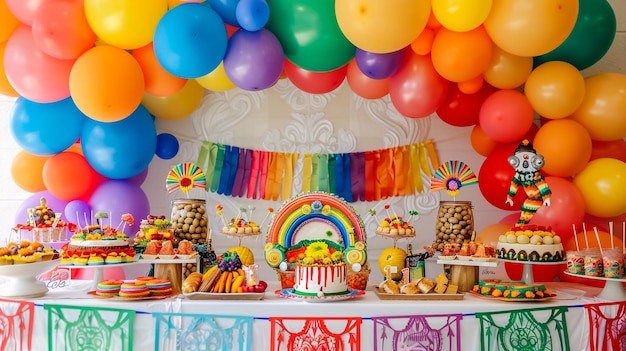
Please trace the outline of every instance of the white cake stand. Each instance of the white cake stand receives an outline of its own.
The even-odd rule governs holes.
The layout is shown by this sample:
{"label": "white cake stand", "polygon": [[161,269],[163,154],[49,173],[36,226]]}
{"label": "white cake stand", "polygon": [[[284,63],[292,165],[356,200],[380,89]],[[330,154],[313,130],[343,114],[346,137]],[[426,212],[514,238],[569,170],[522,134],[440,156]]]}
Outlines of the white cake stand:
{"label": "white cake stand", "polygon": [[605,285],[603,289],[597,296],[598,297],[606,300],[613,301],[622,301],[626,300],[626,291],[624,288],[623,283],[626,282],[626,279],[589,276],[577,274],[575,274],[565,271],[564,273],[570,276],[588,279],[597,280],[602,280],[606,281]]}
{"label": "white cake stand", "polygon": [[0,277],[7,279],[0,286],[0,296],[7,297],[12,297],[31,298],[44,296],[49,291],[45,283],[37,280],[38,276],[55,268],[60,261],[58,260],[43,261],[32,263],[17,264],[0,266]]}

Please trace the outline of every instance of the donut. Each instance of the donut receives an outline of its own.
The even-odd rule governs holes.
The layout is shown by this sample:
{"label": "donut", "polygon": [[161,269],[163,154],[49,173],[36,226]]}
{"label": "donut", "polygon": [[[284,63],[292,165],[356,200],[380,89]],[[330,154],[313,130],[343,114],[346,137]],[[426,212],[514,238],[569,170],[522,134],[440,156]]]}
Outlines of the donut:
{"label": "donut", "polygon": [[121,285],[124,283],[122,280],[117,280],[111,279],[109,280],[105,280],[98,283],[96,290],[96,295],[101,296],[117,296],[120,290]]}
{"label": "donut", "polygon": [[126,282],[121,285],[119,292],[119,297],[144,297],[150,295],[150,290],[147,288],[145,283],[130,282]]}
{"label": "donut", "polygon": [[172,285],[170,280],[164,279],[154,279],[151,281],[146,283],[146,287],[150,290],[150,295],[156,296],[161,295],[168,295],[172,293]]}
{"label": "donut", "polygon": [[142,276],[135,278],[134,282],[135,281],[137,283],[141,283],[146,284],[153,280],[157,279],[156,277],[150,276]]}

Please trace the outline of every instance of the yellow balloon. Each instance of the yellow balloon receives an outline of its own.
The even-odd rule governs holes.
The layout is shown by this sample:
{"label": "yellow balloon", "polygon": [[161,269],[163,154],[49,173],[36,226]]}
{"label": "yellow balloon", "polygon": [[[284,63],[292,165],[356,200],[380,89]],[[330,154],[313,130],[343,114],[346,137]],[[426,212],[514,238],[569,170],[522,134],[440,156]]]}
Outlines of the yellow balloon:
{"label": "yellow balloon", "polygon": [[162,17],[168,10],[168,0],[84,0],[85,15],[90,26],[94,33],[102,40],[110,45],[125,49],[132,49],[141,47],[146,45],[152,41],[156,27]]}
{"label": "yellow balloon", "polygon": [[622,139],[626,137],[626,119],[623,112],[626,111],[626,74],[616,73],[600,73],[585,78],[585,96],[579,108],[572,114],[570,118],[579,122],[587,129],[593,140],[604,141],[612,141]]}
{"label": "yellow balloon", "polygon": [[593,216],[604,218],[618,216],[626,212],[626,188],[623,183],[626,179],[626,163],[616,159],[610,158],[600,158],[589,162],[583,170],[574,177],[573,182],[579,190],[583,197],[585,204],[586,212]]}
{"label": "yellow balloon", "polygon": [[493,49],[492,58],[486,70],[483,72],[484,80],[494,87],[501,89],[514,89],[522,86],[530,74],[533,68],[533,58],[515,55],[503,50],[494,44]]}
{"label": "yellow balloon", "polygon": [[484,22],[488,16],[492,6],[493,0],[457,0],[453,1],[447,0],[432,0],[432,10],[434,15],[441,25],[446,28],[454,31],[461,32],[468,31],[476,28]]}
{"label": "yellow balloon", "polygon": [[416,39],[425,27],[431,12],[431,0],[401,0],[389,1],[367,0],[335,0],[335,7],[336,17],[339,26],[345,37],[353,44],[362,50],[374,53],[388,53],[400,50],[409,45]]}
{"label": "yellow balloon", "polygon": [[147,110],[153,115],[158,118],[169,120],[177,120],[185,118],[191,114],[200,104],[204,95],[204,88],[193,79],[189,79],[183,88],[173,95],[162,97],[144,93],[144,97],[142,103]]}
{"label": "yellow balloon", "polygon": [[576,111],[581,104],[585,95],[585,83],[584,78],[578,69],[569,63],[561,61],[549,61],[535,68],[528,78],[525,85],[525,94],[534,110],[541,116],[551,119],[558,119],[567,117]]}
{"label": "yellow balloon", "polygon": [[484,25],[495,44],[506,51],[519,56],[537,56],[545,54],[555,49],[567,39],[577,21],[579,5],[579,0],[494,0],[490,13],[485,21]]}
{"label": "yellow balloon", "polygon": [[225,71],[224,66],[222,61],[213,71],[206,75],[195,79],[200,85],[206,89],[214,91],[225,91],[230,90],[236,87],[236,86],[228,77]]}
{"label": "yellow balloon", "polygon": [[15,90],[7,78],[4,66],[4,54],[6,46],[6,42],[0,44],[0,94],[7,96],[14,97],[18,97],[19,93]]}

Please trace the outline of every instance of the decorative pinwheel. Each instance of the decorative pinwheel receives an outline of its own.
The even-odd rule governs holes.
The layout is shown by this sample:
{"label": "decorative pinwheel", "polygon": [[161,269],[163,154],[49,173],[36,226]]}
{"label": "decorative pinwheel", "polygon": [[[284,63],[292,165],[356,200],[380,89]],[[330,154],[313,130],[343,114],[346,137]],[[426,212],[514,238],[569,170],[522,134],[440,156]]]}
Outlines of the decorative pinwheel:
{"label": "decorative pinwheel", "polygon": [[433,192],[442,190],[446,190],[451,196],[455,197],[459,192],[461,187],[478,183],[477,177],[473,171],[466,164],[461,161],[451,160],[441,165],[435,172],[430,185],[430,191]]}
{"label": "decorative pinwheel", "polygon": [[175,166],[168,174],[166,180],[166,188],[170,193],[179,188],[181,191],[186,193],[193,188],[205,188],[206,184],[206,179],[205,175],[201,169],[193,163],[182,163]]}

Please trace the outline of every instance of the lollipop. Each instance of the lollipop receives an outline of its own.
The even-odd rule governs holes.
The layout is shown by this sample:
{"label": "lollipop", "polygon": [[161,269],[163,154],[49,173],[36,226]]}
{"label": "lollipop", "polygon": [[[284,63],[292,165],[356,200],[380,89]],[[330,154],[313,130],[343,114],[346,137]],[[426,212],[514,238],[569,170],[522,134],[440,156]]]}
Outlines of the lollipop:
{"label": "lollipop", "polygon": [[201,188],[205,188],[206,184],[206,177],[202,170],[193,163],[181,163],[174,167],[168,174],[166,181],[166,188],[170,193],[177,189],[179,189],[186,193],[194,187]]}
{"label": "lollipop", "polygon": [[477,184],[478,180],[474,172],[466,164],[461,161],[456,161],[449,161],[441,165],[436,171],[431,181],[430,190],[431,192],[445,190],[452,196],[455,197],[459,192],[462,186]]}

